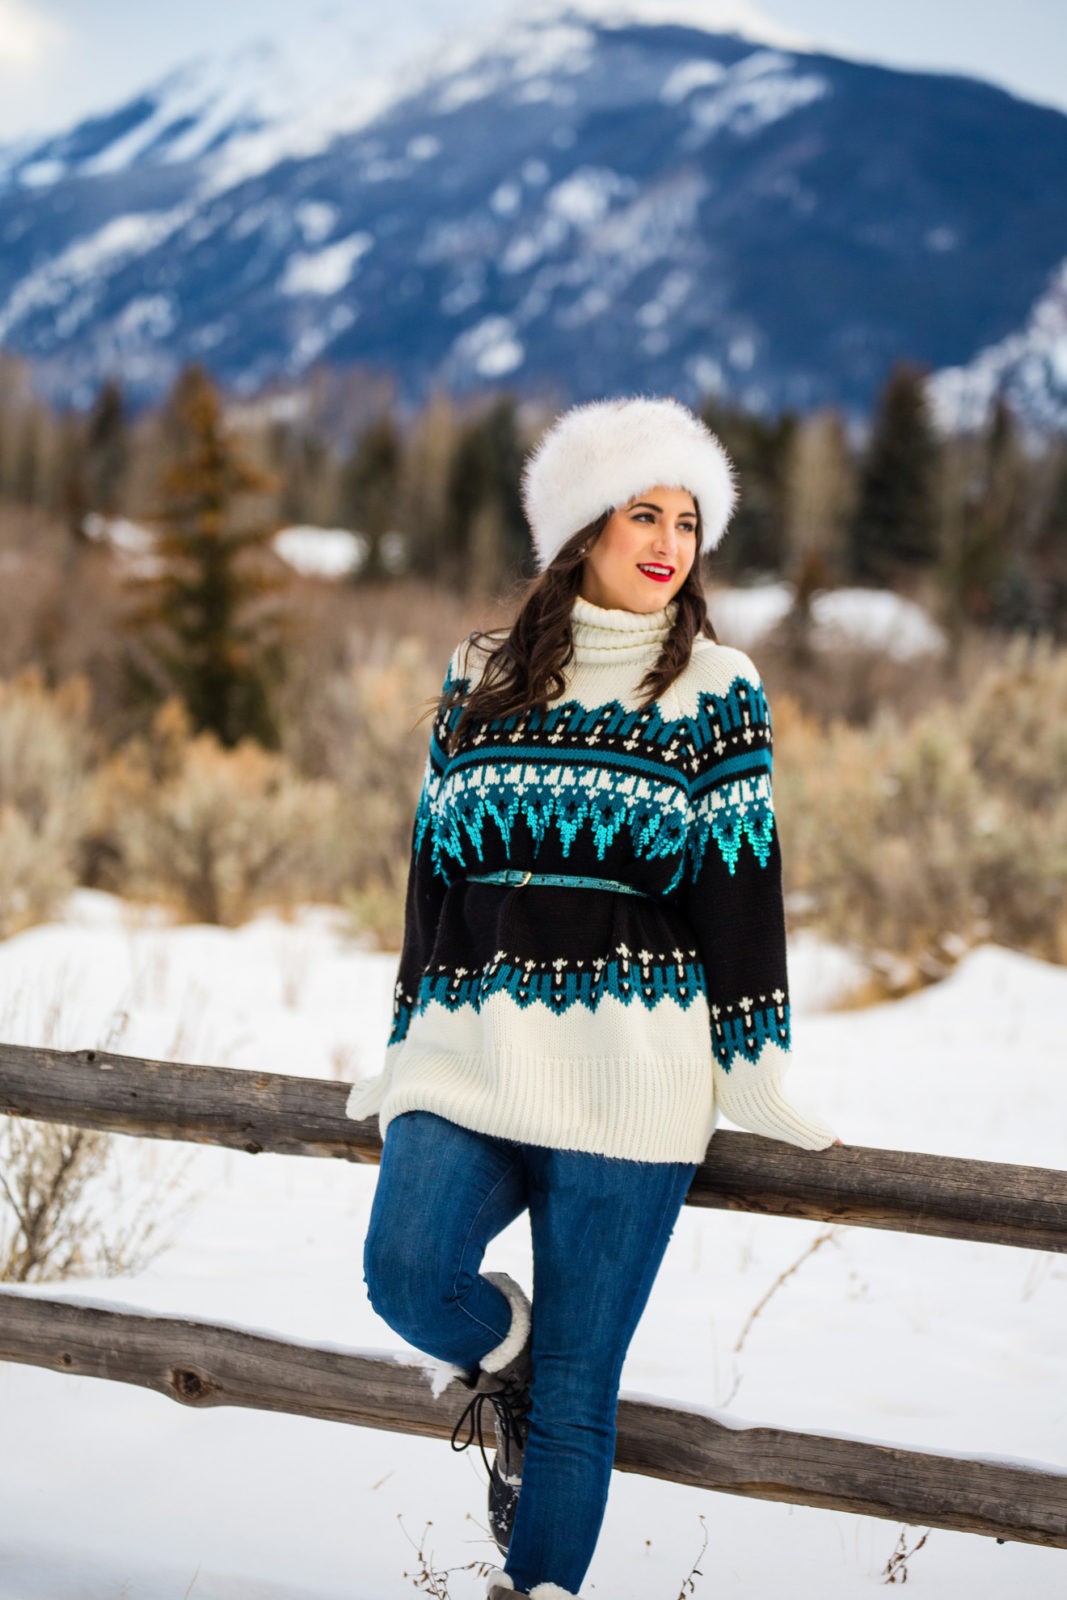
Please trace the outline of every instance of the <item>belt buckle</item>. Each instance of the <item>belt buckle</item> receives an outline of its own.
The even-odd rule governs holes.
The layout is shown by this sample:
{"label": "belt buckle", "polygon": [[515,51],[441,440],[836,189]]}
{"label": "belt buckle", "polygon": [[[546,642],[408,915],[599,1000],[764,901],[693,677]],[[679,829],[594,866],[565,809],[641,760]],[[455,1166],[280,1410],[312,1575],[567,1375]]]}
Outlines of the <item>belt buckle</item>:
{"label": "belt buckle", "polygon": [[518,886],[524,886],[529,883],[532,877],[532,870],[526,870]]}

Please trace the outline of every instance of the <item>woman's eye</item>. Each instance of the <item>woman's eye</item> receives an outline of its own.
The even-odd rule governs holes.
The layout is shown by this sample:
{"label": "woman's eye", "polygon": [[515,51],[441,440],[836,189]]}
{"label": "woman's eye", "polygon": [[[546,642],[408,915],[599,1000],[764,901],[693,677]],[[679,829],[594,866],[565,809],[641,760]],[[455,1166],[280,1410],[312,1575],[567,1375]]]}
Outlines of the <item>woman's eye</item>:
{"label": "woman's eye", "polygon": [[[638,511],[631,513],[632,520],[639,520],[643,519],[648,520],[652,520],[652,513],[647,511]],[[678,531],[682,534],[695,534],[695,524],[680,524]]]}

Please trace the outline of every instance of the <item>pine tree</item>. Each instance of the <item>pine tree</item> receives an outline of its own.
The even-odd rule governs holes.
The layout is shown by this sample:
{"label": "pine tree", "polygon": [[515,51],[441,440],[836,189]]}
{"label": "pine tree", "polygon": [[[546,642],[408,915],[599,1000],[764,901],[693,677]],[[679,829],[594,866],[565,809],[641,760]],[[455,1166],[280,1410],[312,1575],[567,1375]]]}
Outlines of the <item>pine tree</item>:
{"label": "pine tree", "polygon": [[58,460],[60,509],[72,540],[79,541],[85,538],[84,520],[90,507],[88,487],[89,467],[85,421],[79,413],[69,412],[59,418],[59,443]]}
{"label": "pine tree", "polygon": [[442,574],[455,589],[492,591],[506,572],[530,559],[529,536],[523,514],[519,487],[523,452],[518,432],[514,395],[499,395],[461,429],[448,474]]}
{"label": "pine tree", "polygon": [[272,710],[272,693],[284,676],[289,617],[268,602],[288,581],[267,550],[277,525],[260,519],[240,522],[237,507],[247,497],[276,491],[277,482],[247,460],[226,432],[220,397],[210,377],[200,365],[190,365],[179,376],[168,400],[164,428],[169,453],[159,481],[158,531],[151,570],[129,580],[137,600],[128,619],[141,648],[129,652],[126,663],[135,689],[154,702],[176,692],[190,711],[196,731],[210,730],[228,747],[249,736],[275,749],[280,742]]}
{"label": "pine tree", "polygon": [[367,542],[367,553],[358,570],[357,581],[379,580],[389,575],[391,566],[383,550],[384,537],[395,529],[402,458],[402,448],[396,424],[390,412],[384,410],[359,436],[342,471],[339,488],[339,510],[341,523],[359,532]]}
{"label": "pine tree", "polygon": [[129,457],[125,406],[121,387],[116,379],[108,379],[97,394],[89,414],[86,432],[86,490],[90,508],[104,516],[113,518],[120,510]]}
{"label": "pine tree", "polygon": [[952,598],[957,628],[967,619],[978,622],[992,622],[1011,596],[1029,584],[1023,575],[1022,540],[1024,469],[1013,413],[1005,398],[997,397],[987,431],[982,436],[961,438],[953,444],[955,488],[950,537],[944,563],[944,583]]}
{"label": "pine tree", "polygon": [[710,397],[701,408],[702,420],[720,437],[737,470],[740,487],[739,501],[730,523],[729,537],[715,554],[715,564],[721,576],[729,578],[747,570],[780,573],[788,561],[786,536],[789,475],[797,417],[788,411],[772,419],[748,413],[726,402]]}
{"label": "pine tree", "polygon": [[861,469],[858,501],[851,529],[852,573],[858,581],[889,585],[904,576],[932,567],[938,560],[937,476],[938,450],[925,396],[925,369],[909,363],[898,363],[884,386]]}

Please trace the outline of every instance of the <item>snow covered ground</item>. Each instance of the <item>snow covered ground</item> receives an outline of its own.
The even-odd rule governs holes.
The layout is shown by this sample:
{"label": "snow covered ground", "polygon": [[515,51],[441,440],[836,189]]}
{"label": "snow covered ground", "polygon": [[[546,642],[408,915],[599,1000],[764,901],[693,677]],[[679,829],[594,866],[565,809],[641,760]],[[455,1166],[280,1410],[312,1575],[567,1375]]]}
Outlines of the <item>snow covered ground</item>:
{"label": "snow covered ground", "polygon": [[[475,1451],[455,1456],[447,1443],[239,1409],[196,1413],[134,1387],[0,1363],[0,1600],[393,1600],[420,1592],[479,1600],[485,1585],[467,1564],[496,1558],[486,1527],[483,1467]],[[623,1392],[685,1400],[745,1421],[848,1433],[927,1448],[1067,1464],[1063,1331],[1067,1310],[1067,1261],[1052,1254],[839,1226],[774,1293],[735,1351],[753,1307],[825,1229],[824,1224],[684,1208],[626,1363]],[[347,1079],[376,1071],[387,1031],[396,957],[343,943],[339,917],[319,908],[290,925],[266,916],[237,931],[169,926],[103,896],[80,891],[63,921],[0,943],[0,1038],[67,1048],[104,1044],[123,1052]],[[905,1000],[863,1011],[827,1010],[850,972],[843,955],[799,936],[789,949],[797,1021],[789,1093],[835,1125],[845,1142],[1048,1166],[1064,1166],[1063,1032],[1067,971],[989,945],[970,954],[948,981]],[[117,1138],[127,1192],[171,1174],[188,1203],[170,1248],[138,1276],[31,1287],[21,1292],[118,1302],[366,1349],[406,1349],[367,1304],[360,1255],[377,1169]],[[867,1517],[727,1496],[618,1473],[583,1595],[611,1600],[675,1600],[683,1594],[697,1600],[835,1600],[879,1587],[902,1532],[909,1551],[927,1530]],[[911,1594],[987,1600],[1018,1588],[1036,1600],[1064,1593],[1066,1553],[934,1529],[906,1564]],[[485,1263],[530,1282],[529,1227],[521,1217],[491,1245]],[[420,1581],[419,1543],[448,1588]]]}
{"label": "snow covered ground", "polygon": [[[886,654],[899,661],[944,652],[947,642],[942,631],[919,603],[888,590],[858,586],[846,586],[816,592],[811,601],[810,643],[815,650],[833,652],[851,648]],[[725,643],[747,650],[757,645],[787,614],[793,602],[794,586],[782,580],[743,586],[720,585],[711,589],[707,605],[718,637]]]}

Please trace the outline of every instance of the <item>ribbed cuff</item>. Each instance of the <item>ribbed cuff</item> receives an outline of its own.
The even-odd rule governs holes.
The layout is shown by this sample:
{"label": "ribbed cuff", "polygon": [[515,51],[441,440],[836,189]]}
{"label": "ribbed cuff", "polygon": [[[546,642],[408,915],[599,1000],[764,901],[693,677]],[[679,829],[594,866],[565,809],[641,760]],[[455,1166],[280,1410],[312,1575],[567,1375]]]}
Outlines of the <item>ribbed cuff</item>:
{"label": "ribbed cuff", "polygon": [[810,1150],[820,1150],[831,1146],[838,1137],[836,1132],[822,1122],[807,1115],[785,1098],[779,1085],[770,1081],[747,1085],[731,1084],[725,1074],[719,1074],[716,1093],[719,1106],[725,1116],[742,1128]]}
{"label": "ribbed cuff", "polygon": [[377,1115],[381,1108],[387,1088],[390,1074],[387,1070],[376,1076],[353,1085],[345,1104],[345,1115],[350,1119],[359,1121]]}

